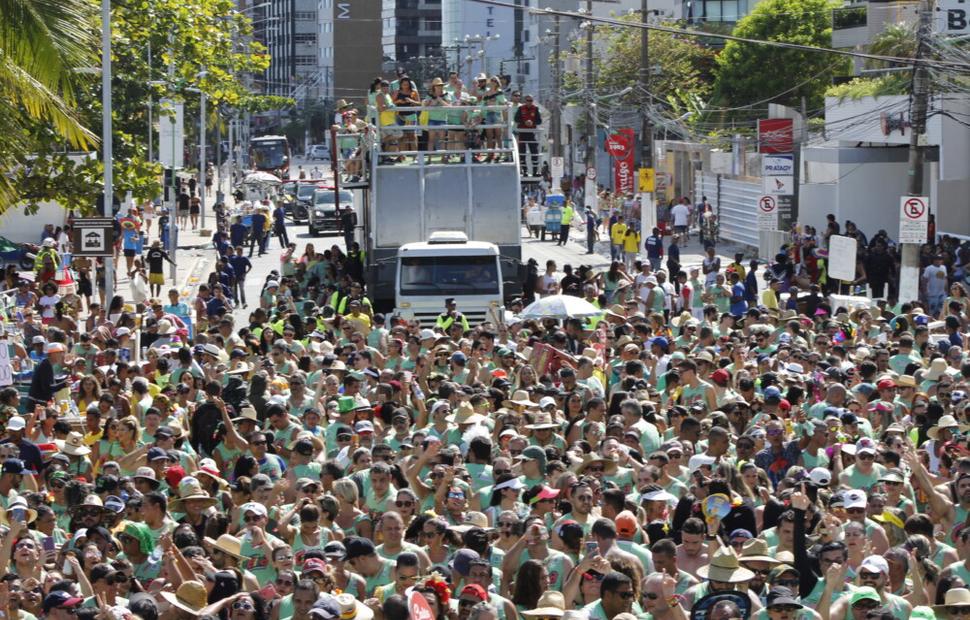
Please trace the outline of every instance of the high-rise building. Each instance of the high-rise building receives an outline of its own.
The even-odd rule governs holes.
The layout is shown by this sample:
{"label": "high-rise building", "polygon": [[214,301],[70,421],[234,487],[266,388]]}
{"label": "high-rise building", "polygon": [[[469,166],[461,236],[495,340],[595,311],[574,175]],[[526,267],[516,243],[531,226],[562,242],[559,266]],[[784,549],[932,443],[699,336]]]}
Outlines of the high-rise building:
{"label": "high-rise building", "polygon": [[384,70],[388,71],[418,58],[435,56],[440,53],[442,20],[442,7],[441,0],[382,0],[382,41]]}

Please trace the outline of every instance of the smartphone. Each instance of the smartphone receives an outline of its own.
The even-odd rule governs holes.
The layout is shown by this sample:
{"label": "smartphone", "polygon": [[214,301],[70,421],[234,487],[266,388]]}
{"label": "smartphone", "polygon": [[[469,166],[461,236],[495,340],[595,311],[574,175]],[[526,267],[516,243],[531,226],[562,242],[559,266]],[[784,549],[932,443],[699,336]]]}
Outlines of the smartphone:
{"label": "smartphone", "polygon": [[20,522],[24,522],[26,519],[26,510],[22,508],[15,508],[11,510],[11,516],[14,521]]}
{"label": "smartphone", "polygon": [[51,536],[47,536],[42,539],[42,548],[46,551],[50,552],[51,551],[55,551],[56,549],[55,539]]}
{"label": "smartphone", "polygon": [[599,547],[597,541],[585,541],[585,554],[595,556],[599,555]]}
{"label": "smartphone", "polygon": [[403,374],[403,378],[405,383],[407,383],[411,382],[413,376],[411,371],[404,371]]}

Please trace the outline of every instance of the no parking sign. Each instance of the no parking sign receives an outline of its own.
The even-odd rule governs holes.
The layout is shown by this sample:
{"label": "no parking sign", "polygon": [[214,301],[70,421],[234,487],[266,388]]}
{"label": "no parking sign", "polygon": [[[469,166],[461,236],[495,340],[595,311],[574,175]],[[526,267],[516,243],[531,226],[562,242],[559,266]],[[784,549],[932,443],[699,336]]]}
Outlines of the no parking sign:
{"label": "no parking sign", "polygon": [[929,198],[920,196],[902,196],[900,200],[900,214],[899,243],[905,243],[922,244],[926,243],[928,234]]}

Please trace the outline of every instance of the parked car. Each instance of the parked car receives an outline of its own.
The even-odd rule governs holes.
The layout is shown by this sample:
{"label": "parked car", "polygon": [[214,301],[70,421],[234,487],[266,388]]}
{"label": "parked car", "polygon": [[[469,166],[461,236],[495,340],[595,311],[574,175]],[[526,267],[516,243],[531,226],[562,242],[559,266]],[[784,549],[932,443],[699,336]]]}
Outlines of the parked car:
{"label": "parked car", "polygon": [[321,160],[330,161],[330,153],[329,148],[325,145],[317,144],[315,145],[311,145],[308,150],[306,156],[308,160]]}
{"label": "parked car", "polygon": [[[308,228],[311,235],[315,235],[325,232],[338,232],[342,230],[340,218],[340,214],[337,209],[335,190],[331,187],[326,188],[317,188],[313,195],[313,205],[309,212]],[[339,190],[339,200],[341,210],[353,206],[353,193],[348,190]]]}

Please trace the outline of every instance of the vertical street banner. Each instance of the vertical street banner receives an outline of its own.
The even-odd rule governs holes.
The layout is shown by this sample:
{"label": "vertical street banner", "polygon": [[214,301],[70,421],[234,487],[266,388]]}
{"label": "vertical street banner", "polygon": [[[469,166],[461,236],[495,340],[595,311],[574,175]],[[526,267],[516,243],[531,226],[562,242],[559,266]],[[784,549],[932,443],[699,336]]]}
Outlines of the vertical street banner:
{"label": "vertical street banner", "polygon": [[636,174],[634,166],[634,155],[633,150],[635,142],[635,134],[633,128],[621,128],[606,138],[605,149],[614,159],[614,188],[617,193],[628,194],[634,193]]}

